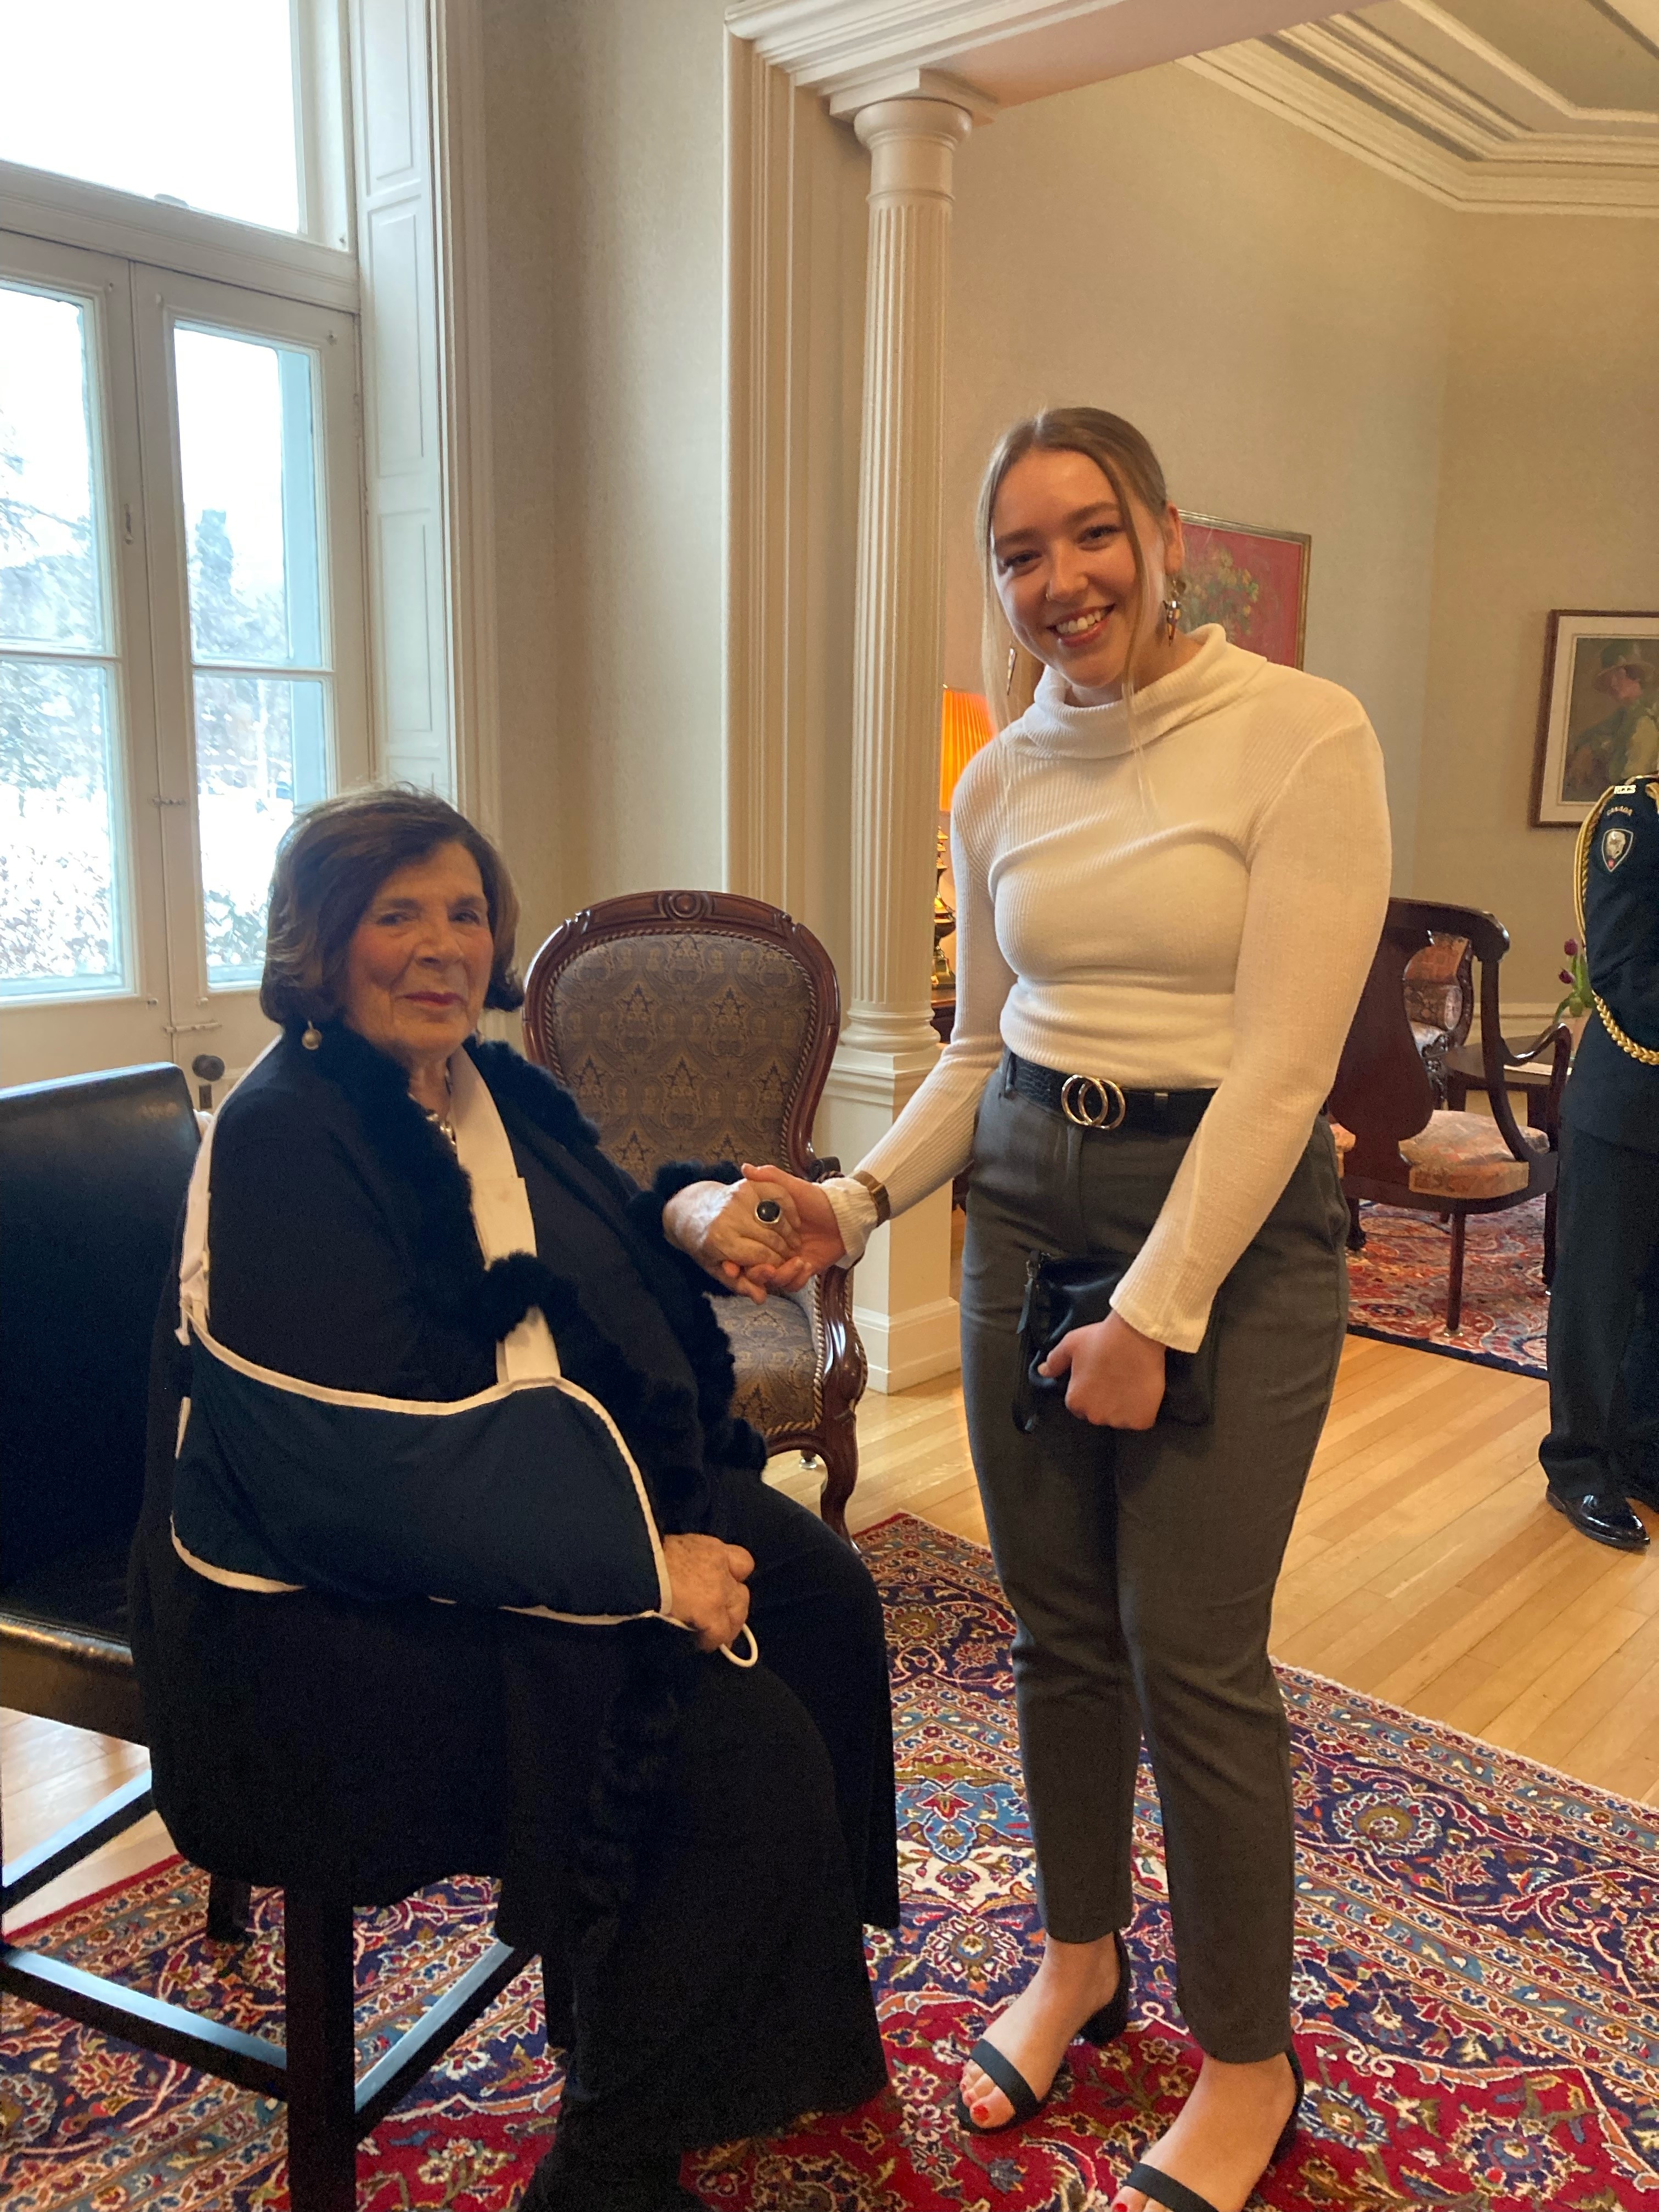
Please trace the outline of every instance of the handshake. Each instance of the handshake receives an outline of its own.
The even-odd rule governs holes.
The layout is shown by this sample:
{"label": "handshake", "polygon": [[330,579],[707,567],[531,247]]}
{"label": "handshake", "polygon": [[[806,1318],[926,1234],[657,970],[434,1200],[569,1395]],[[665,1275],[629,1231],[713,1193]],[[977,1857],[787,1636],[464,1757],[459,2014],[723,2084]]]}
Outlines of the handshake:
{"label": "handshake", "polygon": [[727,1287],[763,1303],[769,1291],[795,1291],[841,1260],[847,1249],[832,1203],[823,1188],[773,1166],[744,1165],[742,1181],[730,1184],[711,1182],[694,1183],[679,1191],[664,1207],[663,1225],[668,1238]]}

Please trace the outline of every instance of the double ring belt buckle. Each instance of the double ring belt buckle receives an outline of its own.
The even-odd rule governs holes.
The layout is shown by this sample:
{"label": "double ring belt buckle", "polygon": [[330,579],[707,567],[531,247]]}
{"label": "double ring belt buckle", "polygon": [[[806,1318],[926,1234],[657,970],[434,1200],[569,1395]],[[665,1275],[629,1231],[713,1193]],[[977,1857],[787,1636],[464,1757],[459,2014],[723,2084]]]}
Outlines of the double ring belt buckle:
{"label": "double ring belt buckle", "polygon": [[1121,1126],[1127,1114],[1127,1098],[1121,1087],[1109,1079],[1079,1074],[1067,1075],[1060,1088],[1061,1111],[1074,1126],[1110,1133]]}

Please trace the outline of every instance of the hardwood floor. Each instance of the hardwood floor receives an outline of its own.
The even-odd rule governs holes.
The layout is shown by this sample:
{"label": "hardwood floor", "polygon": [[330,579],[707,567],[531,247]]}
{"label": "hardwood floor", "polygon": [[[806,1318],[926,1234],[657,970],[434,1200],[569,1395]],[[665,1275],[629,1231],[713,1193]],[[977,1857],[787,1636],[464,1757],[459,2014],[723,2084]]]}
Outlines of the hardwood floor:
{"label": "hardwood floor", "polygon": [[[1547,1419],[1542,1382],[1393,1345],[1352,1337],[1279,1588],[1273,1646],[1278,1656],[1537,1759],[1613,1791],[1659,1802],[1659,1553],[1621,1555],[1586,1540],[1546,1506],[1535,1451]],[[901,1509],[982,1544],[986,1534],[969,1457],[959,1387],[952,1376],[890,1398],[867,1397],[860,1413],[861,1474],[848,1519],[854,1532]],[[6,1849],[12,1856],[32,1846],[143,1761],[135,1748],[9,1713],[0,1717],[0,1764]],[[154,1817],[24,1905],[15,1919],[28,1920],[151,1863],[169,1847]],[[815,1503],[819,1473],[781,1458],[773,1479],[805,1503]]]}

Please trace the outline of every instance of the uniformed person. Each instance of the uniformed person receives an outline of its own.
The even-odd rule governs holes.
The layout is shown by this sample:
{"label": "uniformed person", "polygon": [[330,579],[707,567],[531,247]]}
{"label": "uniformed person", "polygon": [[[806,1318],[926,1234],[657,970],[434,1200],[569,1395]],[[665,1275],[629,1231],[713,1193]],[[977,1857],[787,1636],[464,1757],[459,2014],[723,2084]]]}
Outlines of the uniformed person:
{"label": "uniformed person", "polygon": [[1583,823],[1575,862],[1578,919],[1595,1001],[1565,1089],[1562,1114],[1558,1257],[1547,1328],[1551,1428],[1540,1448],[1551,1503],[1590,1538],[1623,1549],[1643,1549],[1650,1539],[1630,1500],[1659,1510],[1659,778],[1623,781],[1605,793]]}

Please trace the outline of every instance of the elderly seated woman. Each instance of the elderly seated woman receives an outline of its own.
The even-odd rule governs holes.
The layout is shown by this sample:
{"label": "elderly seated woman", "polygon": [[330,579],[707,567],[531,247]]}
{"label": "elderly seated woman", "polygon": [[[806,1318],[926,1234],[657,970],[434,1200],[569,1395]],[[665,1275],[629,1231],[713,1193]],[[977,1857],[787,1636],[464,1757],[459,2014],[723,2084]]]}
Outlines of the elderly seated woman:
{"label": "elderly seated woman", "polygon": [[465,819],[433,795],[392,788],[329,800],[296,820],[276,858],[261,1002],[283,1034],[226,1100],[203,1150],[185,1212],[179,1274],[157,1323],[148,1491],[132,1564],[133,1637],[161,1812],[187,1856],[228,1876],[383,1904],[447,1872],[500,1875],[499,1933],[550,1966],[549,2043],[569,2047],[556,2142],[537,2171],[526,2204],[643,2212],[691,2202],[678,2181],[681,2152],[866,2100],[885,2081],[860,1926],[898,1920],[890,1708],[879,1605],[857,1553],[762,1480],[762,1440],[729,1416],[733,1368],[706,1290],[765,1295],[748,1271],[788,1263],[795,1211],[728,1170],[669,1170],[645,1193],[606,1160],[568,1093],[507,1047],[476,1039],[484,1006],[514,1007],[516,901],[501,858]]}

